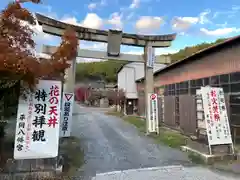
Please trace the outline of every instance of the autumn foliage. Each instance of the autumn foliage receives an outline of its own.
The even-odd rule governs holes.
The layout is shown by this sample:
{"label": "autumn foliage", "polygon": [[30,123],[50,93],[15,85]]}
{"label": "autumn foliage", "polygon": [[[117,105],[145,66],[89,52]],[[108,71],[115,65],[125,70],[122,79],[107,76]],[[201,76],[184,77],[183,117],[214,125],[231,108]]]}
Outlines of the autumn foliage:
{"label": "autumn foliage", "polygon": [[[68,28],[62,38],[62,42],[58,49],[49,59],[36,57],[35,52],[35,43],[33,39],[34,32],[30,25],[35,25],[36,20],[34,18],[33,14],[26,9],[22,7],[22,3],[30,0],[22,0],[10,3],[1,13],[0,18],[0,65],[1,79],[6,78],[10,80],[21,80],[26,83],[29,87],[33,87],[36,83],[38,79],[58,77],[63,74],[65,69],[69,67],[69,60],[76,58],[77,54],[78,40],[75,31],[72,29]],[[31,2],[36,3],[40,3],[40,0],[31,0]]]}

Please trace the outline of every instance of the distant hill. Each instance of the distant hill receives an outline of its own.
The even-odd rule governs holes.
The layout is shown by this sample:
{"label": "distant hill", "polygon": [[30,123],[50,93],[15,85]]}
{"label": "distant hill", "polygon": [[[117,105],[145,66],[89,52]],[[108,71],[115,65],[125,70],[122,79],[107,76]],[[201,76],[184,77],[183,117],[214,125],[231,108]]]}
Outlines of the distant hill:
{"label": "distant hill", "polygon": [[[78,63],[76,69],[76,81],[80,81],[86,79],[90,79],[94,80],[95,79],[99,79],[103,80],[107,82],[117,82],[117,71],[124,65],[128,63],[126,62],[107,60],[107,61],[84,63]],[[183,59],[199,51],[209,47],[215,44],[222,42],[227,39],[218,39],[218,40],[212,43],[204,43],[182,49],[176,53],[167,55],[171,56],[172,62]]]}

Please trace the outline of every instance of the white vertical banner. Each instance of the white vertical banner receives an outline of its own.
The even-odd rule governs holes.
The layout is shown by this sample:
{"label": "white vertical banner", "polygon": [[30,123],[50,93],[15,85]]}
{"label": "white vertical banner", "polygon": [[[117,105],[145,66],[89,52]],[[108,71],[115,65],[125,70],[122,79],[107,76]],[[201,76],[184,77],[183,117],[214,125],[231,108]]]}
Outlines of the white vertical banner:
{"label": "white vertical banner", "polygon": [[64,92],[63,94],[62,101],[61,121],[60,130],[60,137],[69,137],[71,133],[72,119],[73,112],[74,98],[74,93],[68,93]]}
{"label": "white vertical banner", "polygon": [[155,61],[155,48],[151,47],[153,46],[148,46],[147,49],[147,67],[153,68]]}
{"label": "white vertical banner", "polygon": [[203,105],[205,120],[206,127],[208,138],[209,145],[231,144],[232,144],[232,139],[231,135],[230,128],[227,111],[224,97],[224,93],[222,88],[205,87],[201,87],[201,90]]}
{"label": "white vertical banner", "polygon": [[26,101],[19,102],[17,118],[15,139],[14,154],[14,159],[30,159],[49,158],[53,158],[58,155],[59,135],[60,113],[61,95],[62,89],[61,81],[44,80],[40,80],[36,87],[35,92],[29,94]]}
{"label": "white vertical banner", "polygon": [[148,120],[147,118],[148,122],[148,132],[156,132],[158,133],[159,132],[158,125],[159,127],[158,116],[158,98],[157,94],[151,93],[149,93],[148,96]]}

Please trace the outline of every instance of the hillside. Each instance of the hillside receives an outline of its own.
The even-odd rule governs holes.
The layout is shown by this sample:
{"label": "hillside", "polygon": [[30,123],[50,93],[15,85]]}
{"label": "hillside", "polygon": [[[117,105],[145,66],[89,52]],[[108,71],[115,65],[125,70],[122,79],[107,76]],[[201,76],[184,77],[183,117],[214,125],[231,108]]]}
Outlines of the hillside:
{"label": "hillside", "polygon": [[[116,82],[117,80],[117,72],[122,65],[127,64],[127,62],[115,61],[109,60],[107,61],[100,62],[82,63],[78,63],[76,69],[76,81],[80,81],[84,79],[96,79],[96,77],[97,77],[108,82]],[[172,62],[183,59],[191,55],[196,52],[209,47],[213,45],[221,42],[225,40],[226,39],[218,39],[218,40],[212,43],[204,43],[182,49],[176,53],[172,54],[167,54],[171,56]]]}

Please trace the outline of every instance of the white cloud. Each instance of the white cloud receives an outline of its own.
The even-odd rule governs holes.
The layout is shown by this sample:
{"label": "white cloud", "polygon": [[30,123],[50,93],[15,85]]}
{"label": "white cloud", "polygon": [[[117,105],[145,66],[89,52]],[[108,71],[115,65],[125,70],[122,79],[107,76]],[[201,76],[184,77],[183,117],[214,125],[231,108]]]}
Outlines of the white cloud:
{"label": "white cloud", "polygon": [[97,14],[93,13],[91,13],[87,14],[87,15],[82,23],[84,27],[92,28],[96,29],[100,29],[103,25],[103,21]]}
{"label": "white cloud", "polygon": [[80,44],[80,48],[82,49],[95,50],[102,51],[106,51],[107,49],[107,45],[106,43],[94,42],[95,43],[86,41],[81,41]]}
{"label": "white cloud", "polygon": [[206,17],[212,12],[208,9],[200,13],[199,18],[199,23],[202,24],[210,23],[211,21]]}
{"label": "white cloud", "polygon": [[109,24],[113,25],[115,29],[120,30],[122,30],[123,26],[122,18],[122,14],[117,13],[119,12],[114,12],[114,13],[110,15],[110,17],[108,21]]}
{"label": "white cloud", "polygon": [[[158,55],[172,54],[178,52],[179,50],[171,48],[171,47],[167,48],[155,48],[155,54]],[[130,54],[139,55],[143,55],[144,51],[143,53],[143,50],[131,50],[123,53]]]}
{"label": "white cloud", "polygon": [[218,11],[214,13],[213,18],[216,18],[223,15],[226,17],[230,18],[235,16],[237,12],[238,13],[240,10],[240,6],[233,5],[231,9],[223,11]]}
{"label": "white cloud", "polygon": [[88,9],[91,10],[95,9],[97,7],[97,3],[91,3],[88,5]]}
{"label": "white cloud", "polygon": [[132,2],[129,7],[130,9],[134,9],[139,7],[140,1],[141,0],[132,0]]}
{"label": "white cloud", "polygon": [[207,15],[208,16],[211,12],[211,11],[207,9],[207,10],[204,11],[199,14],[199,16],[193,17],[174,17],[172,20],[172,28],[175,30],[180,31],[184,31],[190,28],[191,26],[199,23],[200,24],[204,24],[212,22],[208,19]]}
{"label": "white cloud", "polygon": [[75,25],[83,26],[88,28],[99,29],[103,26],[103,22],[102,18],[100,18],[97,14],[93,13],[88,13],[85,18],[81,23],[77,21],[78,20],[74,17],[66,17],[61,19],[61,21],[67,23]]}
{"label": "white cloud", "polygon": [[240,29],[236,28],[221,28],[213,30],[209,30],[204,28],[201,28],[200,31],[206,35],[213,36],[222,36],[227,35],[234,32],[240,32]]}
{"label": "white cloud", "polygon": [[187,30],[191,25],[196,24],[200,21],[199,20],[197,17],[175,17],[172,21],[172,28],[175,30]]}
{"label": "white cloud", "polygon": [[81,22],[80,24],[77,19],[74,17],[65,17],[61,19],[61,21],[67,23],[75,25],[77,25],[81,26]]}
{"label": "white cloud", "polygon": [[155,50],[155,54],[158,55],[172,54],[178,52],[179,50],[171,48],[171,47],[167,48],[156,48]]}
{"label": "white cloud", "polygon": [[140,17],[137,21],[135,25],[138,31],[139,29],[140,31],[142,30],[146,31],[144,30],[155,30],[159,29],[161,24],[163,24],[164,21],[162,17],[155,17],[147,16],[144,16]]}
{"label": "white cloud", "polygon": [[133,15],[134,17],[134,12],[130,12],[126,17],[126,20],[128,20],[132,19]]}

